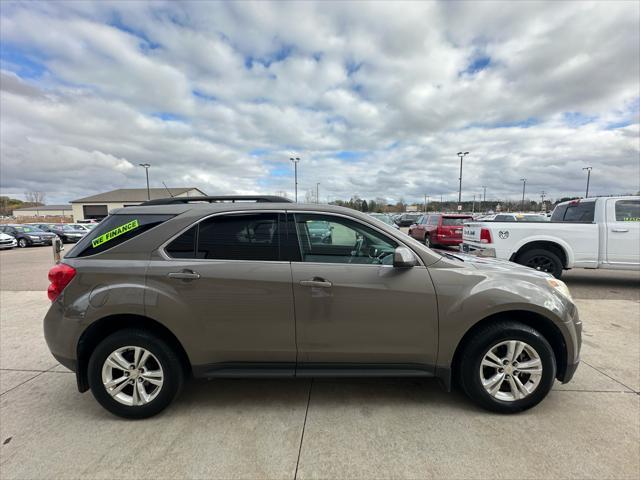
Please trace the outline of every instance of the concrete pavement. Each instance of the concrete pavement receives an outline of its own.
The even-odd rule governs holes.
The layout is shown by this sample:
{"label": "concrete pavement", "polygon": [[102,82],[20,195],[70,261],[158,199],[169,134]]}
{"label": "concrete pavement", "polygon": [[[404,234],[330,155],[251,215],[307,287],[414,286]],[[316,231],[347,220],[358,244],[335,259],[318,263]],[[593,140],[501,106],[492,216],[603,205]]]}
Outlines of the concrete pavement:
{"label": "concrete pavement", "polygon": [[[189,382],[180,398],[162,415],[143,421],[126,421],[110,415],[97,404],[90,393],[77,393],[74,375],[58,364],[48,351],[42,335],[42,318],[49,304],[44,291],[0,291],[0,479],[73,478],[244,478],[295,479],[347,478],[362,479],[401,478],[635,478],[640,477],[640,302],[636,299],[638,287],[615,273],[598,288],[598,276],[589,277],[586,288],[597,288],[598,293],[577,300],[584,326],[583,362],[571,384],[555,386],[549,397],[534,409],[514,416],[495,415],[478,409],[459,392],[446,394],[435,381],[419,379],[227,380]],[[1,285],[30,283],[10,281],[0,257]],[[27,272],[49,268],[35,263]]]}

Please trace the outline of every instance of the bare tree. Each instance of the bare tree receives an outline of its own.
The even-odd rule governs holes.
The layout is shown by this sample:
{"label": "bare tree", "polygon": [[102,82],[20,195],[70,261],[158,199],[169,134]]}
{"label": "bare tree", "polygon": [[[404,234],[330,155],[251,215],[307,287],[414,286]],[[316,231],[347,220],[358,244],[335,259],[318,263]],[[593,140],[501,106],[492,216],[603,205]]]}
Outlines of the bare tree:
{"label": "bare tree", "polygon": [[29,203],[39,205],[44,205],[46,195],[45,192],[37,191],[27,191],[29,192],[25,192],[25,194],[26,202]]}

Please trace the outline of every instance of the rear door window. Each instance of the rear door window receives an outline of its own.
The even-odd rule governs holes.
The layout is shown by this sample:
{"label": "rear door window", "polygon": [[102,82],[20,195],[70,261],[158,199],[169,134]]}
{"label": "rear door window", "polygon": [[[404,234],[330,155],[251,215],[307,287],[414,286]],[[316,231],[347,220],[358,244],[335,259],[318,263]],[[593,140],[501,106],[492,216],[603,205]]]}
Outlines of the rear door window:
{"label": "rear door window", "polygon": [[278,213],[247,214],[218,215],[204,220],[190,228],[173,240],[165,249],[166,254],[173,258],[190,258],[220,260],[275,261],[280,260],[280,225]]}
{"label": "rear door window", "polygon": [[640,200],[618,200],[615,204],[615,213],[616,221],[623,222],[640,222]]}
{"label": "rear door window", "polygon": [[157,226],[173,217],[173,215],[143,214],[144,215],[124,214],[119,214],[107,217],[95,228],[86,234],[66,256],[71,258],[74,257],[82,257],[92,255],[106,251]]}
{"label": "rear door window", "polygon": [[434,215],[436,216],[430,216],[429,219],[428,224],[433,225],[438,225],[440,216]]}

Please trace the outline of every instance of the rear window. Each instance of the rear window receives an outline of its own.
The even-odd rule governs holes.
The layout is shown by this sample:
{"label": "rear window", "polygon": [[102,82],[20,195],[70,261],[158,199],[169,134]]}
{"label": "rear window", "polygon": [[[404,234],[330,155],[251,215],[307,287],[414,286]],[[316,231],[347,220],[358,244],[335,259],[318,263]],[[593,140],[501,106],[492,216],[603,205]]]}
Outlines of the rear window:
{"label": "rear window", "polygon": [[127,214],[111,215],[107,217],[99,224],[79,241],[76,245],[66,256],[69,257],[82,257],[92,255],[106,251],[157,226],[173,217],[173,215],[168,215],[146,214],[141,215]]}
{"label": "rear window", "polygon": [[465,218],[457,217],[443,217],[442,222],[442,226],[461,226],[465,223],[464,222],[468,221],[472,219],[472,217]]}

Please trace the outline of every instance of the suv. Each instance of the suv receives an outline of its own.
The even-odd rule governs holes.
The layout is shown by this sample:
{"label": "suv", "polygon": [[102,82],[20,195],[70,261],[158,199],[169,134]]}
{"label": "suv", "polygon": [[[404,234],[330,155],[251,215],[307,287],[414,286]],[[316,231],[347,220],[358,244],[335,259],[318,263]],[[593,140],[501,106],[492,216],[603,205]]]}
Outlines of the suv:
{"label": "suv", "polygon": [[425,215],[409,228],[408,234],[413,238],[422,242],[427,246],[459,246],[462,242],[462,229],[465,222],[473,220],[472,215],[454,214],[433,214],[429,215]]}
{"label": "suv", "polygon": [[421,217],[421,213],[405,213],[395,218],[395,223],[400,227],[406,227],[412,225],[415,221]]}
{"label": "suv", "polygon": [[[139,419],[158,413],[174,400],[187,377],[258,377],[399,376],[438,377],[448,391],[455,380],[477,404],[497,412],[517,412],[534,406],[546,396],[556,379],[567,383],[578,366],[582,331],[578,313],[565,284],[547,274],[507,262],[459,254],[439,253],[365,214],[337,206],[296,204],[272,197],[256,197],[254,203],[221,202],[225,197],[159,199],[115,211],[77,243],[49,273],[51,306],[44,320],[45,339],[56,360],[75,372],[80,392],[90,389],[97,401],[114,414]],[[319,222],[331,233],[330,240],[310,232]]]}

